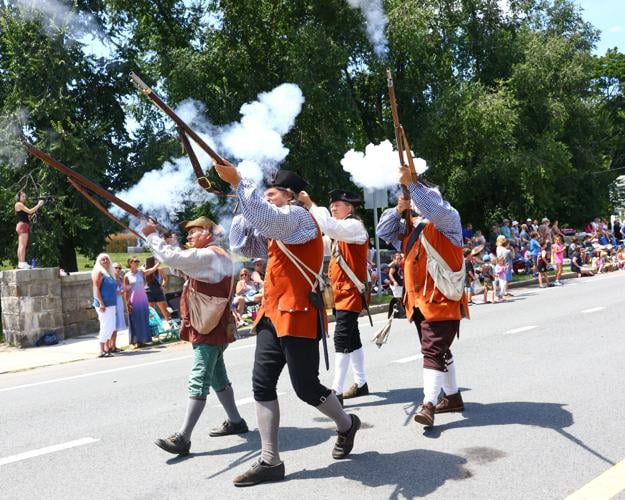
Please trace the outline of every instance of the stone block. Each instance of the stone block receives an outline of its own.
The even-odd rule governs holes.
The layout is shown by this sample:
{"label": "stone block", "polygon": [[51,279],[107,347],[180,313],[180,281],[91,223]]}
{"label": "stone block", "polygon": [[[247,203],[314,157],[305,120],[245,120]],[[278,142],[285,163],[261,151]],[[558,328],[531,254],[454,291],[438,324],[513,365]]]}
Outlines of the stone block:
{"label": "stone block", "polygon": [[26,295],[28,295],[31,297],[39,297],[44,296],[44,297],[48,295],[48,284],[44,282],[39,283],[33,282],[30,286],[28,291]]}
{"label": "stone block", "polygon": [[10,283],[4,283],[0,284],[0,293],[2,297],[14,297],[18,296],[18,292],[19,288],[16,284]]}

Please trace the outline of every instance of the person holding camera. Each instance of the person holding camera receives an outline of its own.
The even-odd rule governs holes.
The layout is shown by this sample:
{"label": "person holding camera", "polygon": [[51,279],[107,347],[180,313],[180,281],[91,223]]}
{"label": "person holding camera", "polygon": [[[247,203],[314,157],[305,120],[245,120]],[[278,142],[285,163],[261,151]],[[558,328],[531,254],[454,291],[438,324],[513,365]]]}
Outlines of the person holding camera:
{"label": "person holding camera", "polygon": [[25,204],[28,198],[26,193],[24,191],[20,191],[16,196],[15,211],[18,221],[16,226],[16,230],[18,237],[18,246],[17,250],[18,264],[18,269],[30,269],[31,267],[26,260],[26,251],[29,238],[30,228],[30,219],[41,207],[44,203],[44,199],[39,199],[38,203],[32,208],[28,208]]}

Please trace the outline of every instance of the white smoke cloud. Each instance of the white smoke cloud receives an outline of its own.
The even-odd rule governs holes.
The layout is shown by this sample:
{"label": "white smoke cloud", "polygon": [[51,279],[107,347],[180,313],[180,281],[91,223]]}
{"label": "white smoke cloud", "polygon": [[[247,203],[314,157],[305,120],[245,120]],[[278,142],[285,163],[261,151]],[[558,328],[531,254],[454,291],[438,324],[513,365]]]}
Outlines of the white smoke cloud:
{"label": "white smoke cloud", "polygon": [[[352,149],[346,153],[340,163],[345,171],[350,174],[353,182],[357,185],[365,189],[381,189],[395,187],[398,182],[399,154],[388,139],[377,145],[373,144],[367,144],[364,153]],[[418,158],[414,158],[415,168],[417,174],[421,174],[427,170],[427,166],[425,160]]]}
{"label": "white smoke cloud", "polygon": [[388,49],[388,43],[384,31],[389,19],[385,14],[383,4],[383,0],[347,0],[349,4],[352,8],[359,8],[365,17],[366,23],[366,29],[368,37],[374,48],[376,55],[384,60]]}
{"label": "white smoke cloud", "polygon": [[76,36],[87,34],[93,36],[97,35],[101,39],[105,38],[93,16],[86,12],[77,10],[72,8],[73,3],[65,2],[58,0],[16,0],[17,5],[21,8],[21,12],[26,18],[31,19],[39,18],[44,28],[47,33],[55,33],[64,28],[68,28]]}
{"label": "white smoke cloud", "polygon": [[16,169],[24,165],[28,156],[25,151],[21,146],[22,136],[28,136],[29,132],[25,125],[28,120],[28,112],[26,108],[20,108],[13,112],[0,116],[0,163],[10,168]]}
{"label": "white smoke cloud", "polygon": [[[256,101],[246,103],[239,109],[243,118],[238,122],[221,127],[214,126],[205,117],[205,107],[199,102],[189,99],[181,103],[175,111],[204,141],[222,156],[239,160],[238,168],[242,176],[258,184],[274,172],[289,153],[282,141],[282,136],[292,129],[305,98],[297,85],[285,83],[268,92],[260,93]],[[207,201],[212,196],[199,187],[189,159],[185,156],[166,162],[160,169],[147,172],[137,184],[117,196],[149,215],[158,218],[159,222],[167,224],[188,204],[196,205]],[[190,140],[192,147],[204,171],[208,172],[212,165],[212,160],[204,150]],[[231,218],[224,213],[220,220],[221,225],[228,225],[223,219]],[[120,216],[120,211],[113,209]]]}

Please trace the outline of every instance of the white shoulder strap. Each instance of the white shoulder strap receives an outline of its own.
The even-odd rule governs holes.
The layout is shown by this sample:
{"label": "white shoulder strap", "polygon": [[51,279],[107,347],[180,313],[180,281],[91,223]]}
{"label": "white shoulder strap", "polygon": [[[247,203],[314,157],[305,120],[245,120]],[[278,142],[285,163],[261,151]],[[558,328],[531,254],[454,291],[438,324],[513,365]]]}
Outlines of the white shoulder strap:
{"label": "white shoulder strap", "polygon": [[[321,291],[324,287],[324,282],[322,274],[323,266],[323,258],[321,263],[321,267],[317,273],[312,269],[288,249],[284,243],[280,240],[274,240],[280,249],[293,263],[310,285],[313,292],[314,292],[318,286]],[[313,282],[309,275],[309,274],[315,277],[315,281]]]}
{"label": "white shoulder strap", "polygon": [[355,286],[360,294],[365,293],[366,288],[365,284],[360,281],[352,270],[348,265],[342,256],[337,240],[333,240],[331,250],[332,254],[342,269],[344,271]]}

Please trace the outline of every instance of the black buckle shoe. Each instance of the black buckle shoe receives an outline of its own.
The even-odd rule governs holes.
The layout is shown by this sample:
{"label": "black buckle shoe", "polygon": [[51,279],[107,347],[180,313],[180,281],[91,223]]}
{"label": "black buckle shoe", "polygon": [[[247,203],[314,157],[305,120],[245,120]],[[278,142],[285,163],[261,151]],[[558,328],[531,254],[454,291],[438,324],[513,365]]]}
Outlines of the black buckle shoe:
{"label": "black buckle shoe", "polygon": [[264,463],[259,459],[253,463],[251,467],[244,473],[234,478],[233,483],[235,486],[240,487],[252,486],[260,483],[280,481],[284,479],[285,475],[284,461],[276,465],[269,465]]}
{"label": "black buckle shoe", "polygon": [[363,386],[359,387],[355,383],[347,389],[343,394],[343,399],[348,399],[368,395],[369,393],[368,385],[366,382]]}
{"label": "black buckle shoe", "polygon": [[215,428],[210,431],[209,436],[214,437],[224,436],[228,435],[248,433],[249,429],[244,419],[241,419],[241,421],[237,423],[233,423],[229,420],[224,421],[220,426]]}
{"label": "black buckle shoe", "polygon": [[160,438],[155,441],[155,444],[163,450],[173,454],[182,455],[188,455],[189,453],[191,442],[186,440],[182,435],[176,433],[166,438]]}
{"label": "black buckle shoe", "polygon": [[350,414],[352,424],[349,430],[345,432],[337,432],[338,435],[332,453],[332,457],[335,459],[341,459],[347,457],[352,450],[355,436],[361,425],[360,419],[355,414]]}

